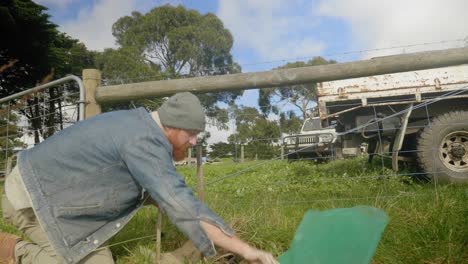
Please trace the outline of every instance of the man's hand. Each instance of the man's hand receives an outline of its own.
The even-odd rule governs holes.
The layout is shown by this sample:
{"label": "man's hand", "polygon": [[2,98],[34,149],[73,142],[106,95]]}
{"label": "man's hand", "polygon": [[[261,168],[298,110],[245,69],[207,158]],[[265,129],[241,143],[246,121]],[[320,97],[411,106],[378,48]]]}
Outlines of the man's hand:
{"label": "man's hand", "polygon": [[280,264],[273,256],[271,253],[256,249],[251,247],[251,250],[246,251],[243,256],[245,260],[249,261],[251,263],[272,264]]}
{"label": "man's hand", "polygon": [[269,264],[279,264],[271,254],[267,252],[259,250],[251,246],[245,242],[234,236],[228,236],[217,227],[210,223],[203,221],[199,221],[210,239],[214,244],[219,246],[233,253],[237,254],[241,256],[246,260],[252,263]]}

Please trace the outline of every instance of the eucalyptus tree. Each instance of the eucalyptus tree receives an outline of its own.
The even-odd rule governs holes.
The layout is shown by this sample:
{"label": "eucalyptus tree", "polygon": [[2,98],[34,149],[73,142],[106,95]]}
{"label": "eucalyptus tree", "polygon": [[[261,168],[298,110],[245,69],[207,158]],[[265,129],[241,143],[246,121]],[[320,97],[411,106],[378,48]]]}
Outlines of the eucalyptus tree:
{"label": "eucalyptus tree", "polygon": [[[272,112],[279,113],[278,104],[288,103],[301,112],[303,121],[308,117],[308,113],[316,99],[316,83],[310,83],[308,84],[299,84],[288,86],[283,86],[261,89],[259,91],[259,98],[258,103],[261,110],[264,114],[268,114]],[[327,60],[321,57],[315,57],[307,62],[299,62],[287,63],[286,65],[276,68],[278,69],[293,68],[337,63],[335,60]]]}
{"label": "eucalyptus tree", "polygon": [[234,107],[231,115],[231,119],[234,120],[236,127],[236,133],[228,137],[229,143],[237,145],[238,144],[245,144],[246,146],[245,152],[246,156],[252,158],[256,157],[261,158],[270,158],[278,154],[278,145],[280,144],[281,130],[277,121],[273,120],[270,120],[259,112],[257,108],[253,107]]}
{"label": "eucalyptus tree", "polygon": [[[233,61],[231,51],[233,43],[233,38],[229,30],[225,28],[221,20],[212,13],[202,14],[195,10],[189,10],[182,6],[163,5],[155,8],[144,14],[135,11],[129,16],[122,17],[115,22],[112,28],[117,43],[121,49],[130,49],[137,54],[135,58],[145,63],[161,73],[156,77],[152,80],[165,79],[184,78],[189,77],[237,73],[241,71],[240,66]],[[221,102],[230,103],[243,93],[240,91],[223,92],[202,94],[198,95],[203,104],[206,108],[208,117],[213,117],[214,124],[220,127],[226,128],[228,116],[226,111],[218,107],[216,103]]]}

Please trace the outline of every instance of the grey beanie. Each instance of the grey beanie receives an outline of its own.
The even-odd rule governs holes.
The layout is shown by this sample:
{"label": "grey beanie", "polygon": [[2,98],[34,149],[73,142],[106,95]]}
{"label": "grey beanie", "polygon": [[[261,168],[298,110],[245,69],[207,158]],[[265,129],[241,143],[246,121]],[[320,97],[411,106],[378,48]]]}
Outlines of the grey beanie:
{"label": "grey beanie", "polygon": [[166,126],[176,128],[187,130],[205,131],[205,114],[199,100],[196,96],[188,92],[184,92],[175,94],[162,104],[160,108],[157,110],[161,123]]}

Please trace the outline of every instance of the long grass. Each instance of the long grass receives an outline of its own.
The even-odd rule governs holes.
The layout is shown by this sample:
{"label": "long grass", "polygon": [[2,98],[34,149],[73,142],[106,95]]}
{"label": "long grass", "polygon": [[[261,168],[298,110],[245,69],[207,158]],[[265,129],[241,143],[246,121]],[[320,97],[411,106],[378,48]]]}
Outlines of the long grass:
{"label": "long grass", "polygon": [[[219,165],[203,165],[206,203],[229,223],[241,238],[258,247],[273,252],[277,257],[287,250],[299,223],[307,210],[323,210],[361,205],[368,205],[380,208],[388,214],[390,219],[372,261],[374,263],[468,263],[468,184],[450,185],[439,185],[429,182],[415,182],[408,176],[396,175],[391,171],[381,166],[379,162],[370,165],[363,159],[352,159],[320,164],[309,162],[299,162],[273,161],[251,169],[247,169],[260,163],[254,161],[241,164],[228,162]],[[154,259],[156,219],[157,210],[150,206],[141,210],[127,226],[108,243],[118,263],[153,263]],[[164,217],[163,224],[162,252],[171,251],[180,246],[187,239]],[[185,177],[187,184],[196,189],[196,167],[179,167],[179,172]],[[0,229],[10,231],[14,230],[0,220]],[[220,182],[210,183],[222,178]],[[244,173],[235,173],[245,169]]]}

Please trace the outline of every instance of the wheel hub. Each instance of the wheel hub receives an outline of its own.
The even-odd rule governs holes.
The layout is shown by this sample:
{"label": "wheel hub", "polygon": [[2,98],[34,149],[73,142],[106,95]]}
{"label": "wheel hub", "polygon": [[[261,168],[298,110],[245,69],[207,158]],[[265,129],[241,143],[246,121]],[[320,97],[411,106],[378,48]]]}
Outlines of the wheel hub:
{"label": "wheel hub", "polygon": [[451,150],[450,152],[453,157],[454,158],[459,159],[463,158],[463,157],[466,153],[465,146],[460,144],[459,144],[456,143],[451,146]]}
{"label": "wheel hub", "polygon": [[443,139],[440,145],[439,150],[439,157],[442,162],[448,169],[459,172],[468,172],[468,131],[456,131],[446,135]]}

